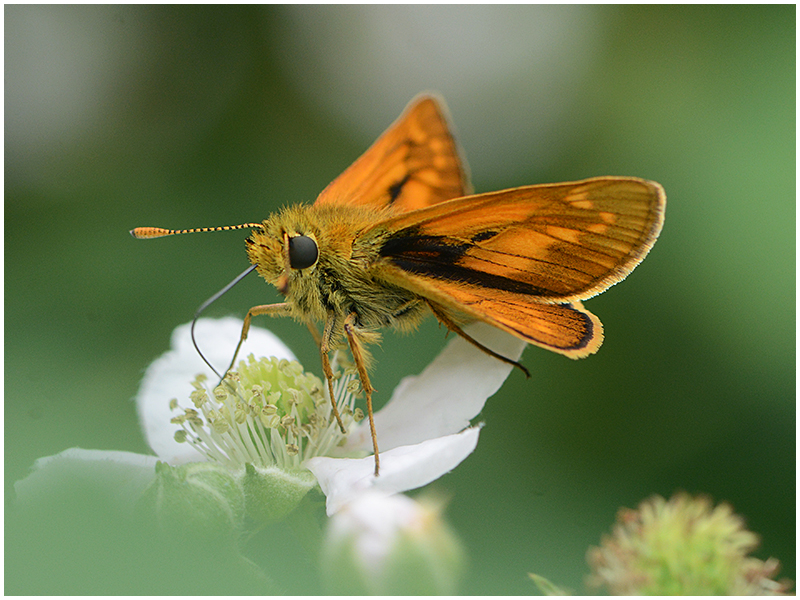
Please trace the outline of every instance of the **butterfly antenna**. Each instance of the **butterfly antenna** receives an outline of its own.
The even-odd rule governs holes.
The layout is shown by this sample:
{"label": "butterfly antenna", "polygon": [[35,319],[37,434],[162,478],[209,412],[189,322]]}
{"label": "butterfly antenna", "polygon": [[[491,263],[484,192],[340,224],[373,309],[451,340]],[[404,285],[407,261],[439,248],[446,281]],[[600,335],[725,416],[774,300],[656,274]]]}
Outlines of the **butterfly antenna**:
{"label": "butterfly antenna", "polygon": [[138,227],[130,230],[130,234],[137,239],[148,239],[182,234],[214,232],[256,228],[263,229],[263,224],[259,223],[246,223],[238,225],[198,228],[178,230],[174,230],[155,227]]}
{"label": "butterfly antenna", "polygon": [[227,292],[255,269],[256,265],[251,265],[233,280],[207,300],[198,308],[191,325],[191,339],[196,350],[202,359],[219,378],[221,383],[224,378],[205,357],[200,349],[195,337],[195,326],[199,318],[205,309]]}

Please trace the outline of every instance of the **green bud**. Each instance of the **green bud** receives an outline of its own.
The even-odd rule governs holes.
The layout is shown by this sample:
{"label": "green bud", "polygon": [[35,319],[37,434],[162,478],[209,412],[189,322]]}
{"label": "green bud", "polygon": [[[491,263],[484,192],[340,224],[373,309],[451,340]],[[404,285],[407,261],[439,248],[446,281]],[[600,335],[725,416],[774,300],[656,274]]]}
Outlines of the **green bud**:
{"label": "green bud", "polygon": [[159,461],[156,466],[156,477],[144,493],[140,501],[140,507],[153,510],[161,527],[165,532],[186,537],[217,538],[230,539],[238,535],[243,523],[245,510],[244,490],[233,474],[222,465],[209,462],[191,463],[175,467]]}
{"label": "green bud", "polygon": [[276,467],[257,467],[247,463],[243,480],[243,486],[245,494],[247,517],[263,525],[281,519],[296,508],[309,491],[317,485],[315,477],[306,469],[286,470]]}

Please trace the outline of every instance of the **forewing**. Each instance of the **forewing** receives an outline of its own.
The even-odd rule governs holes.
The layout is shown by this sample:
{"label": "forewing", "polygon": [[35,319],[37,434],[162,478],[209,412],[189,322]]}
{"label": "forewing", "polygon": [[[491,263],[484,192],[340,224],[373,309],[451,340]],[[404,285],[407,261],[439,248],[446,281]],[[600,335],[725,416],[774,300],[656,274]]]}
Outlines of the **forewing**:
{"label": "forewing", "polygon": [[660,184],[635,178],[605,177],[569,183],[531,186],[457,199],[422,210],[394,217],[380,224],[385,237],[380,253],[386,274],[394,280],[406,279],[428,289],[433,287],[456,300],[465,288],[477,298],[498,298],[521,305],[528,303],[567,303],[589,298],[625,278],[649,251],[661,229],[666,199]]}
{"label": "forewing", "polygon": [[450,199],[463,196],[469,193],[468,177],[446,117],[443,102],[433,96],[423,95],[413,100],[394,124],[390,126],[366,152],[319,195],[315,204],[339,204],[365,206],[379,209],[390,207],[400,212],[423,208]]}

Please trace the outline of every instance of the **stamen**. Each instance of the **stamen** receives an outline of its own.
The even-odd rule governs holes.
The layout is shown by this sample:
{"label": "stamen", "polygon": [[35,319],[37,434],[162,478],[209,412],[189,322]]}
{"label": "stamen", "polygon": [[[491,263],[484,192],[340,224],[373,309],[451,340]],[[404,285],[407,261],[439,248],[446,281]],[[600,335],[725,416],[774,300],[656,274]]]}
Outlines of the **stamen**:
{"label": "stamen", "polygon": [[[182,408],[176,400],[170,401],[170,408],[183,412],[170,420],[181,427],[175,434],[176,441],[190,443],[207,458],[234,467],[243,467],[247,463],[263,467],[296,468],[312,456],[327,455],[344,442],[345,436],[340,432],[322,383],[318,378],[306,373],[296,361],[269,359],[256,360],[252,355],[239,363],[238,370],[227,375],[225,384],[208,390],[206,377],[198,376],[192,384],[195,390],[188,396],[194,408]],[[333,395],[346,426],[364,418],[361,409],[354,410],[355,397],[359,389],[354,373],[348,370],[343,374],[337,363]]]}

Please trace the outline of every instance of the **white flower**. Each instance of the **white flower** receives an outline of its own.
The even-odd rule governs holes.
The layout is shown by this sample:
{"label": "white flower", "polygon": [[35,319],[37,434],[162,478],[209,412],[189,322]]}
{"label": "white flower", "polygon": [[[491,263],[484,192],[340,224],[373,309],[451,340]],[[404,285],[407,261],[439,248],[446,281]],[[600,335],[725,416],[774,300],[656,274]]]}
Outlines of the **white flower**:
{"label": "white flower", "polygon": [[[202,460],[202,456],[189,444],[178,443],[174,438],[177,427],[170,421],[176,414],[170,407],[169,400],[175,398],[185,403],[195,389],[192,384],[197,374],[203,374],[215,381],[216,376],[200,357],[191,340],[191,324],[184,324],[175,329],[171,338],[171,349],[150,364],[145,373],[136,399],[137,409],[142,429],[149,446],[162,461],[175,465]],[[229,317],[220,319],[201,319],[196,322],[195,335],[201,350],[208,360],[221,372],[228,366],[241,333],[242,320]],[[253,326],[240,352],[240,357],[253,353],[258,356],[295,360],[293,353],[272,332]]]}
{"label": "white flower", "polygon": [[[469,455],[477,444],[479,429],[468,424],[481,410],[487,398],[499,389],[512,367],[484,353],[457,336],[420,375],[403,378],[387,405],[374,415],[381,457],[381,475],[373,477],[373,457],[364,455],[372,450],[367,420],[355,425],[351,418],[350,435],[341,446],[332,445],[323,457],[310,450],[306,456],[302,447],[291,453],[297,467],[310,469],[326,496],[328,514],[332,514],[368,490],[389,495],[423,486],[451,470]],[[147,370],[136,398],[137,408],[146,439],[159,459],[173,466],[209,459],[197,450],[212,441],[212,454],[217,451],[212,434],[206,435],[199,445],[176,442],[175,405],[169,401],[177,397],[180,406],[190,405],[188,399],[197,388],[193,381],[200,372],[216,383],[215,376],[199,357],[190,340],[188,323],[177,328],[172,335],[172,349],[151,364]],[[241,331],[241,320],[227,318],[218,320],[202,319],[196,324],[196,336],[206,357],[221,371],[226,368]],[[467,327],[469,334],[509,359],[518,360],[525,343],[488,325],[477,323]],[[288,348],[268,331],[253,326],[239,356],[274,356],[280,359],[295,360]],[[87,462],[114,461],[119,453],[110,452],[100,458],[95,451],[68,450],[70,461],[79,460],[83,452]],[[18,494],[34,476],[40,479],[60,462],[51,457],[36,462],[37,473],[17,484]],[[243,461],[251,465],[255,447],[226,453],[228,459],[250,451]],[[142,468],[152,472],[152,457],[142,458]],[[336,392],[340,401],[351,402],[345,389]]]}

